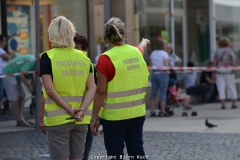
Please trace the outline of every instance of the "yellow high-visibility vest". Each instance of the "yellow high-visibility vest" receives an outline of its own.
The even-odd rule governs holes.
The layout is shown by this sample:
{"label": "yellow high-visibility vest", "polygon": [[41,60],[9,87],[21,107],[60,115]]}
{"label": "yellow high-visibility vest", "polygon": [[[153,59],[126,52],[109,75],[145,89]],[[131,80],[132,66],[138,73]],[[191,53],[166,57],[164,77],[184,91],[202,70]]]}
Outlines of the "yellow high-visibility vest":
{"label": "yellow high-visibility vest", "polygon": [[[56,91],[70,106],[75,108],[79,108],[82,102],[84,94],[86,90],[86,83],[89,75],[90,65],[90,59],[85,56],[82,51],[77,50],[72,48],[54,48],[46,52],[51,61],[53,77],[53,84]],[[43,93],[45,100],[45,105],[44,124],[47,126],[54,126],[71,122],[75,121],[76,124],[89,124],[91,119],[92,109],[88,109],[85,113],[84,119],[80,122],[74,120],[65,120],[71,116],[63,108],[58,105],[52,100],[51,100],[44,89]]]}
{"label": "yellow high-visibility vest", "polygon": [[138,117],[146,115],[146,107],[145,102],[146,88],[148,84],[148,80],[149,72],[146,64],[140,51],[135,47],[125,44],[127,45],[113,47],[112,49],[104,53],[104,55],[108,56],[111,60],[115,68],[115,75],[113,79],[108,83],[107,89],[107,93],[104,104],[100,112],[99,117],[106,120],[112,120],[112,121],[129,119]]}

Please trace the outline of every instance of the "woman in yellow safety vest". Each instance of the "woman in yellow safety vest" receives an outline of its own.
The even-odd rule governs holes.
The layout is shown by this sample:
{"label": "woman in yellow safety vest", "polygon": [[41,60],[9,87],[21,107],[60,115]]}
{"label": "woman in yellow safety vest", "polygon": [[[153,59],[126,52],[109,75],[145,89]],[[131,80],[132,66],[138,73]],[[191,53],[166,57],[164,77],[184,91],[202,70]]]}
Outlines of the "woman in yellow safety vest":
{"label": "woman in yellow safety vest", "polygon": [[71,159],[82,160],[88,126],[92,112],[88,108],[93,100],[96,88],[92,72],[93,72],[92,66],[89,58],[86,57],[82,51],[74,49],[75,45],[74,41],[73,41],[75,33],[75,28],[69,19],[62,16],[58,16],[52,20],[48,30],[49,36],[49,40],[54,48],[41,54],[40,67],[40,75],[42,76],[43,84],[45,89],[43,93],[45,101],[44,112],[44,124],[46,127],[47,136],[49,148],[50,158],[60,160]]}
{"label": "woman in yellow safety vest", "polygon": [[97,135],[99,125],[98,120],[98,114],[101,119],[101,123],[104,131],[104,140],[107,153],[109,159],[123,159],[124,154],[123,151],[125,142],[129,156],[133,156],[136,160],[138,156],[145,157],[143,146],[142,133],[146,110],[145,99],[145,90],[148,84],[149,71],[142,55],[146,48],[150,43],[148,39],[143,39],[138,47],[135,47],[124,43],[126,33],[125,30],[125,24],[118,18],[112,17],[105,25],[105,37],[111,46],[113,48],[100,55],[96,68],[97,68],[97,89],[95,97],[92,117],[91,122],[91,129],[94,135]]}

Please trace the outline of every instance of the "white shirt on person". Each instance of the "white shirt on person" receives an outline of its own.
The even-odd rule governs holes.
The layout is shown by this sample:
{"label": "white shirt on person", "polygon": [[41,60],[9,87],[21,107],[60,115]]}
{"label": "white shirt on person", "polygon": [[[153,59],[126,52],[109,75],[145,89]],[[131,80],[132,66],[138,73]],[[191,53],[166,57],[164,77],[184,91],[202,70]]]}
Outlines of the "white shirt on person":
{"label": "white shirt on person", "polygon": [[160,67],[165,66],[164,61],[165,60],[169,59],[169,56],[167,52],[163,50],[155,50],[151,53],[150,58],[152,62],[152,66]]}
{"label": "white shirt on person", "polygon": [[0,70],[0,74],[2,74],[2,71],[3,67],[7,64],[6,60],[5,62],[1,56],[4,54],[7,54],[5,50],[2,48],[0,48]]}
{"label": "white shirt on person", "polygon": [[175,54],[171,54],[169,57],[169,66],[175,66],[175,63],[182,61],[180,60],[182,59]]}
{"label": "white shirt on person", "polygon": [[197,78],[197,72],[184,72],[178,77],[178,81],[182,82],[184,86],[185,90],[186,89],[188,88],[196,85],[197,80],[198,76]]}

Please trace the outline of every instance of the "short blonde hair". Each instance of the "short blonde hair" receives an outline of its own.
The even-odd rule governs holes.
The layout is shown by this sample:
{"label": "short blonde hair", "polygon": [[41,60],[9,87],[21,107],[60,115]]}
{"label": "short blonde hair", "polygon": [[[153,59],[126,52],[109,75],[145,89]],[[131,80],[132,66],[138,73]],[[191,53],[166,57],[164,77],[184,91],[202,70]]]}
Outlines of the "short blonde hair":
{"label": "short blonde hair", "polygon": [[125,25],[121,20],[121,19],[116,17],[112,17],[105,25],[105,36],[111,43],[115,44],[119,42],[123,42],[124,38],[125,30]]}
{"label": "short blonde hair", "polygon": [[50,25],[49,26],[48,30],[49,36],[49,40],[51,43],[52,47],[63,48],[74,48],[75,46],[74,40],[75,31],[76,33],[75,28],[73,24],[70,20],[63,16],[58,16],[52,20]]}
{"label": "short blonde hair", "polygon": [[220,38],[220,39],[218,43],[218,46],[221,47],[228,47],[230,42],[229,38],[225,37],[224,37]]}

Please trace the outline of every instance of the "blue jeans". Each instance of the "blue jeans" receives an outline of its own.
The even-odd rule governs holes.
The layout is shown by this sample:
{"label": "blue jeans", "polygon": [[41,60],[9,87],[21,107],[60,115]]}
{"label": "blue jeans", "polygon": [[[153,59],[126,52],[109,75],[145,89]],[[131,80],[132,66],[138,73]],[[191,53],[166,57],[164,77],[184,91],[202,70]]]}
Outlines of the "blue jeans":
{"label": "blue jeans", "polygon": [[166,100],[167,89],[168,87],[169,75],[167,73],[164,73],[160,74],[152,74],[151,82],[152,84],[152,90],[150,98],[151,99],[153,100],[156,99],[158,91],[159,89],[160,91],[160,96],[159,100],[162,101]]}
{"label": "blue jeans", "polygon": [[123,149],[124,151],[124,142],[125,142],[128,154],[128,156],[132,157],[134,157],[129,159],[137,159],[137,156],[145,156],[145,153],[143,147],[143,127],[145,119],[145,116],[141,116],[143,117],[139,117],[131,119],[115,121],[112,121],[102,120],[102,124],[104,132],[104,141],[107,152],[108,157],[114,157],[111,159],[122,160],[124,155]]}
{"label": "blue jeans", "polygon": [[89,154],[91,150],[93,139],[93,135],[90,128],[90,125],[88,125],[88,130],[86,138],[85,146],[84,157],[82,160],[88,160]]}

